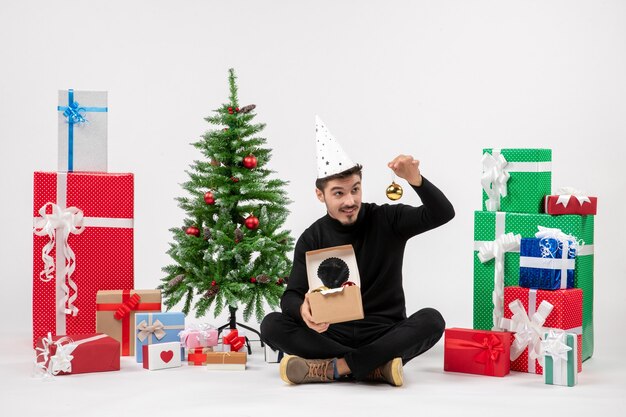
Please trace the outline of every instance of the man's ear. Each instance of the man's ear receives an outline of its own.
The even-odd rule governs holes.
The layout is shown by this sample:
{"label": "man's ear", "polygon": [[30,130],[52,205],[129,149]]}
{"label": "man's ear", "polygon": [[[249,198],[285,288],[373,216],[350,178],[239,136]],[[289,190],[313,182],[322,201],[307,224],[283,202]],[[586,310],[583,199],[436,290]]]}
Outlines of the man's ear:
{"label": "man's ear", "polygon": [[319,201],[323,203],[325,202],[324,195],[322,191],[318,188],[316,187],[315,189],[316,195]]}

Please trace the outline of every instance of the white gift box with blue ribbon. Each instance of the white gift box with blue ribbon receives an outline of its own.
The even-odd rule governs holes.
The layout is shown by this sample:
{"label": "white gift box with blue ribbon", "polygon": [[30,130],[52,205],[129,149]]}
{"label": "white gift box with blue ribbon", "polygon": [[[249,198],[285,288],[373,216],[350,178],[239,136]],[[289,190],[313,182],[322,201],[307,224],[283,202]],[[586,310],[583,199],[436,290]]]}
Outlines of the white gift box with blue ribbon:
{"label": "white gift box with blue ribbon", "polygon": [[83,171],[94,172],[107,172],[107,130],[108,120],[107,91],[75,91],[71,89],[59,91],[57,111],[58,115],[58,171],[63,172]]}

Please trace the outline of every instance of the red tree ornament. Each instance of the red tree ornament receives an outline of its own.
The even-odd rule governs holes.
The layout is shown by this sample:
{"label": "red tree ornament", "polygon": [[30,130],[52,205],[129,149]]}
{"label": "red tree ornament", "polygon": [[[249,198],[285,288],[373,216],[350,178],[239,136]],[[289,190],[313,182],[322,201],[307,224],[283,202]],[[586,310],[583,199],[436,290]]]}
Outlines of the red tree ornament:
{"label": "red tree ornament", "polygon": [[199,237],[200,235],[200,231],[197,227],[193,226],[191,226],[186,228],[185,233],[188,235],[192,235],[196,237]]}
{"label": "red tree ornament", "polygon": [[243,158],[243,165],[245,168],[252,169],[256,167],[257,167],[257,158],[252,154],[251,154]]}
{"label": "red tree ornament", "polygon": [[279,278],[276,283],[278,285],[283,285],[284,281],[283,278]]}
{"label": "red tree ornament", "polygon": [[259,219],[253,215],[249,215],[251,216],[247,217],[244,223],[247,228],[251,230],[252,230],[256,229],[259,225]]}
{"label": "red tree ornament", "polygon": [[215,203],[215,199],[213,193],[210,191],[209,191],[204,194],[204,200],[206,204],[210,205],[214,205]]}
{"label": "red tree ornament", "polygon": [[258,282],[257,281],[255,277],[251,277],[250,280],[250,282],[254,284],[254,283]]}
{"label": "red tree ornament", "polygon": [[240,182],[238,181],[240,180],[236,177],[232,176],[231,179],[234,183]]}
{"label": "red tree ornament", "polygon": [[211,286],[216,286],[217,284],[218,283],[214,280],[211,282]]}

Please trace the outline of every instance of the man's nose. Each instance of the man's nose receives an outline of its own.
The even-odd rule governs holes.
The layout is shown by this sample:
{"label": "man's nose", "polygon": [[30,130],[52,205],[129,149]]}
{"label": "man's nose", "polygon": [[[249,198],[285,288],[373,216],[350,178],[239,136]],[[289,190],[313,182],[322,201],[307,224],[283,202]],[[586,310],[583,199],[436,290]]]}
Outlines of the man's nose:
{"label": "man's nose", "polygon": [[344,200],[344,205],[349,206],[353,206],[355,202],[354,198],[355,197],[350,194],[347,194]]}

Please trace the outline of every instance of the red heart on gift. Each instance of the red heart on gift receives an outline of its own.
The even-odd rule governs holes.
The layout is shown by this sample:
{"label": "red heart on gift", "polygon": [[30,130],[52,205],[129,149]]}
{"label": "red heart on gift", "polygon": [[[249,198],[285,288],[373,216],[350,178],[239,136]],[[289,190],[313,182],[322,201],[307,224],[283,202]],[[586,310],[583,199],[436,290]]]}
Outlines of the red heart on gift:
{"label": "red heart on gift", "polygon": [[164,363],[167,363],[172,360],[173,356],[174,356],[173,351],[169,350],[167,351],[162,351],[160,354],[160,356]]}

